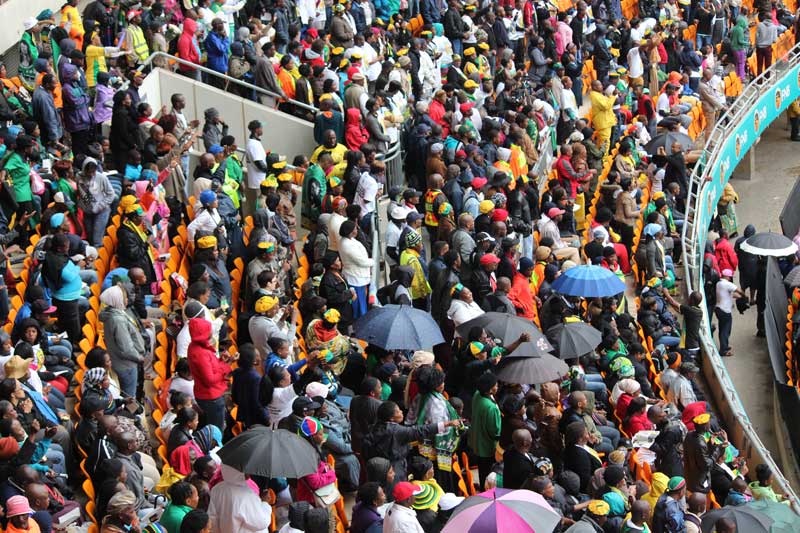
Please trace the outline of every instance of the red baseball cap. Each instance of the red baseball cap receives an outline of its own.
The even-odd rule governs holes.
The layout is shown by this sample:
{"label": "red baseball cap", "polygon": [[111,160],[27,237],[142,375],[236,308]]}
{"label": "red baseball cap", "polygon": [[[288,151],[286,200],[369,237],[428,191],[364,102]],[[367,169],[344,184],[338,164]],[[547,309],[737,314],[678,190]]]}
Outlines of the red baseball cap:
{"label": "red baseball cap", "polygon": [[488,181],[485,177],[481,177],[479,176],[474,178],[473,178],[471,182],[471,185],[473,189],[480,189],[484,187],[488,182]]}
{"label": "red baseball cap", "polygon": [[500,260],[495,254],[491,253],[487,253],[480,257],[480,265],[499,264]]}
{"label": "red baseball cap", "polygon": [[501,221],[505,222],[508,218],[508,210],[501,208],[497,208],[492,212],[492,216],[491,218],[493,222]]}
{"label": "red baseball cap", "polygon": [[417,485],[413,484],[409,482],[399,482],[394,486],[393,491],[393,496],[395,501],[404,501],[410,499],[411,497],[421,493],[422,489]]}
{"label": "red baseball cap", "polygon": [[548,210],[547,214],[548,218],[554,218],[555,216],[562,215],[566,212],[565,211],[556,207],[553,207]]}

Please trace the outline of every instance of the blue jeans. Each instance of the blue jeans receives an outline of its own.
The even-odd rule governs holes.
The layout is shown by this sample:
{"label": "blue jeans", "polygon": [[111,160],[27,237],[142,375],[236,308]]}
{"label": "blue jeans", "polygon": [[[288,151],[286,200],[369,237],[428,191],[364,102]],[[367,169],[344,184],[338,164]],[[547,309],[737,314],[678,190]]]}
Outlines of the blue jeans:
{"label": "blue jeans", "polygon": [[65,397],[63,393],[55,387],[51,387],[50,391],[47,396],[48,403],[54,411],[63,410],[65,409]]}
{"label": "blue jeans", "polygon": [[461,39],[452,39],[451,42],[453,50],[453,54],[454,53],[458,55],[462,55],[463,51],[463,43]]}
{"label": "blue jeans", "polygon": [[80,270],[79,275],[82,281],[88,285],[92,285],[98,282],[98,276],[97,271],[89,269]]}
{"label": "blue jeans", "polygon": [[48,460],[48,465],[58,474],[66,474],[66,459],[63,450],[60,445],[51,442],[45,455]]}
{"label": "blue jeans", "polygon": [[84,223],[86,230],[87,238],[90,244],[95,247],[101,247],[110,215],[110,209],[106,209],[94,214],[84,213]]}
{"label": "blue jeans", "polygon": [[654,344],[662,344],[667,347],[672,348],[677,347],[680,343],[680,338],[672,335],[663,335],[656,341],[654,341]]}
{"label": "blue jeans", "polygon": [[697,44],[697,50],[700,50],[703,46],[707,45],[711,45],[712,43],[711,35],[705,34],[699,34],[699,32],[696,36]]}
{"label": "blue jeans", "polygon": [[608,394],[606,385],[601,375],[597,374],[585,374],[583,377],[587,390],[593,393],[595,397],[596,403],[606,404],[608,401]]}
{"label": "blue jeans", "polygon": [[125,396],[136,398],[136,393],[138,381],[138,367],[134,367],[126,370],[116,370],[119,380],[121,393]]}
{"label": "blue jeans", "polygon": [[202,417],[203,425],[213,425],[217,427],[221,430],[224,430],[225,426],[225,404],[224,397],[221,397],[214,400],[204,400],[196,399],[196,402],[202,411]]}
{"label": "blue jeans", "polygon": [[617,429],[609,426],[601,425],[597,425],[597,428],[603,437],[604,441],[607,440],[610,442],[613,447],[612,451],[618,447],[619,443],[621,434]]}

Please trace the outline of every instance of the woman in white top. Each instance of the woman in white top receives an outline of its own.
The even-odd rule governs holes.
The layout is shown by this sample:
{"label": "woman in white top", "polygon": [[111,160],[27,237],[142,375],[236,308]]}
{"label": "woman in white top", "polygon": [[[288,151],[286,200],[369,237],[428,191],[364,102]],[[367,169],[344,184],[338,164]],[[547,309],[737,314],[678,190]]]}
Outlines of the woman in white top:
{"label": "woman in white top", "polygon": [[448,318],[452,320],[456,328],[462,324],[485,313],[484,310],[473,300],[473,296],[470,290],[459,283],[454,286],[451,303],[447,313]]}
{"label": "woman in white top", "polygon": [[292,405],[294,400],[297,396],[292,385],[291,376],[287,369],[281,366],[275,366],[269,370],[266,376],[268,380],[262,382],[261,398],[258,399],[261,404],[266,403],[268,409],[271,428],[277,429],[279,422],[292,413]]}
{"label": "woman in white top", "polygon": [[355,319],[366,314],[367,310],[368,289],[371,281],[371,271],[375,261],[370,258],[363,244],[356,239],[358,231],[356,223],[350,220],[342,222],[339,233],[339,253],[342,264],[342,274],[349,286],[355,290],[357,299],[353,302],[354,314]]}

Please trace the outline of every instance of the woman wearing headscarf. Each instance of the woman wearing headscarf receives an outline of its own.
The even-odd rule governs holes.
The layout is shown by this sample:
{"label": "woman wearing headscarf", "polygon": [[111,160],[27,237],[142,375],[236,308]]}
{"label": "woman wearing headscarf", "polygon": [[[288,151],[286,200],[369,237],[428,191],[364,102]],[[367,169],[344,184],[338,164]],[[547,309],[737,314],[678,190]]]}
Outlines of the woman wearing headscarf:
{"label": "woman wearing headscarf", "polygon": [[120,172],[124,172],[128,161],[129,151],[137,147],[138,139],[138,125],[132,113],[132,100],[128,91],[121,91],[114,94],[111,127],[109,138],[111,150],[114,158],[114,168]]}
{"label": "woman wearing headscarf", "polygon": [[114,285],[100,294],[100,302],[105,306],[101,309],[98,317],[104,326],[104,337],[113,368],[119,378],[122,395],[135,398],[138,381],[139,367],[144,361],[147,350],[145,341],[140,332],[137,322],[126,310],[128,301],[127,292],[121,285]]}
{"label": "woman wearing headscarf", "polygon": [[105,414],[112,414],[120,407],[126,404],[135,402],[135,398],[131,397],[124,398],[120,397],[115,398],[111,389],[111,381],[108,373],[104,367],[94,367],[86,370],[84,374],[84,378],[81,384],[81,401],[86,401],[90,396],[97,399],[104,405],[104,409]]}
{"label": "woman wearing headscarf", "polygon": [[106,515],[103,521],[100,529],[100,533],[131,533],[134,523],[138,522],[136,511],[136,497],[134,493],[128,490],[124,490],[115,494],[109,501],[106,508]]}
{"label": "woman wearing headscarf", "polygon": [[338,310],[334,309],[328,309],[323,313],[322,318],[312,320],[309,324],[306,333],[306,341],[308,350],[318,350],[323,351],[328,350],[335,361],[333,365],[334,372],[338,375],[343,371],[346,363],[346,355],[351,350],[351,346],[349,338],[342,334],[339,329],[340,318],[341,316]]}
{"label": "woman wearing headscarf", "polygon": [[187,226],[187,237],[190,242],[193,242],[197,233],[200,232],[205,235],[212,234],[222,239],[226,239],[226,231],[221,218],[217,210],[218,202],[216,193],[210,189],[202,192],[199,197],[201,207],[195,215],[194,220]]}
{"label": "woman wearing headscarf", "polygon": [[81,322],[78,304],[81,293],[82,281],[80,277],[80,268],[68,257],[69,241],[65,234],[56,234],[50,238],[50,249],[46,252],[42,272],[42,278],[46,286],[50,291],[53,305],[57,308],[59,325],[67,334],[69,340],[75,347],[81,339]]}
{"label": "woman wearing headscarf", "polygon": [[206,305],[212,309],[225,308],[232,300],[232,290],[229,274],[224,262],[220,256],[217,239],[212,235],[207,235],[198,239],[196,243],[196,250],[194,258],[194,264],[205,266],[208,277],[208,283],[211,290],[211,295]]}
{"label": "woman wearing headscarf", "polygon": [[187,475],[192,471],[192,465],[197,458],[210,455],[211,451],[222,444],[222,434],[219,428],[213,425],[207,425],[193,432],[192,438],[174,449],[170,455],[170,464],[178,474]]}
{"label": "woman wearing headscarf", "polygon": [[155,267],[155,257],[148,234],[143,227],[144,218],[144,212],[139,204],[131,204],[124,209],[124,220],[117,233],[118,240],[117,253],[120,267],[127,268],[139,267],[143,270],[149,283],[157,281]]}

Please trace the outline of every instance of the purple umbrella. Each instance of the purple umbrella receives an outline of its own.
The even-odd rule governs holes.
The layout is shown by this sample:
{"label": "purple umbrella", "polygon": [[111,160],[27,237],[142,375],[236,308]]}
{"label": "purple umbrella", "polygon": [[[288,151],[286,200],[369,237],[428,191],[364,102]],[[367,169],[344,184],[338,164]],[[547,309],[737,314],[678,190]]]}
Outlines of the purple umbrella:
{"label": "purple umbrella", "polygon": [[540,494],[531,491],[503,489],[496,488],[471,497],[462,502],[454,511],[450,519],[445,526],[441,533],[493,533],[502,531],[506,533],[551,533],[560,520],[559,516]]}

